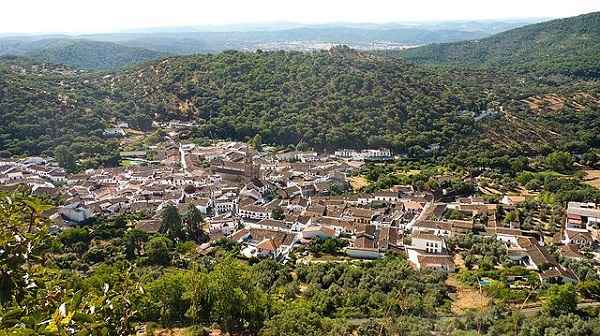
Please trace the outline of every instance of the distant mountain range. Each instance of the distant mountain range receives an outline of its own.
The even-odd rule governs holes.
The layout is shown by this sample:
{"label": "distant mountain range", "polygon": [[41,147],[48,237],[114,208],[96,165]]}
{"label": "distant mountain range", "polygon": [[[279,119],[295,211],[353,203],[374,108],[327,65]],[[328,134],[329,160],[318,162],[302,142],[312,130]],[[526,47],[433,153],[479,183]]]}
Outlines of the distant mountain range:
{"label": "distant mountain range", "polygon": [[168,54],[146,49],[122,45],[110,42],[105,42],[81,39],[61,38],[28,39],[21,40],[13,39],[8,39],[0,40],[0,55],[18,55],[28,57],[37,61],[50,63],[67,65],[78,68],[85,69],[101,70],[106,69],[116,69],[129,65],[157,59],[168,55]]}
{"label": "distant mountain range", "polygon": [[13,55],[29,57],[39,61],[63,64],[85,69],[115,69],[125,66],[159,58],[169,55],[185,55],[201,53],[215,53],[227,50],[253,51],[258,49],[269,50],[297,50],[304,51],[329,48],[334,45],[347,45],[353,48],[365,50],[380,49],[398,49],[433,43],[444,43],[483,38],[495,33],[537,21],[532,19],[517,21],[487,21],[416,23],[366,24],[349,23],[310,25],[304,25],[289,23],[191,27],[156,28],[143,29],[117,33],[80,35],[48,35],[44,36],[26,35],[0,38],[0,55]]}
{"label": "distant mountain range", "polygon": [[444,64],[491,67],[527,71],[560,72],[585,76],[600,77],[600,11],[575,17],[550,21],[526,26],[508,31],[483,39],[454,43],[434,44],[408,50],[401,53],[405,59],[419,63]]}

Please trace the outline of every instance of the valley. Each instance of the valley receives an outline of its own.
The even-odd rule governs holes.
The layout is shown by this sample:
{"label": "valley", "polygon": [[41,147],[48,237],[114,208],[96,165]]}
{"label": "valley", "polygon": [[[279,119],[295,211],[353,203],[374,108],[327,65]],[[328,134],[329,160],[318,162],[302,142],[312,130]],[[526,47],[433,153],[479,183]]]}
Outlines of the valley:
{"label": "valley", "polygon": [[478,31],[476,22],[426,26],[288,27],[275,31],[212,32],[131,32],[66,36],[0,38],[0,132],[0,336],[17,335],[366,335],[596,335],[600,329],[598,302],[600,295],[600,49],[599,12],[538,23],[489,23]]}

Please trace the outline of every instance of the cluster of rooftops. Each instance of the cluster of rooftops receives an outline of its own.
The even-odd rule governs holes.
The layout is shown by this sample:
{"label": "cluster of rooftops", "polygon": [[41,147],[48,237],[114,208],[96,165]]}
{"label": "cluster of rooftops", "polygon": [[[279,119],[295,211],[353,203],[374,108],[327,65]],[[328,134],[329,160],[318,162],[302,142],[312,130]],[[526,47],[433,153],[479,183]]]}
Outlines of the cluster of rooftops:
{"label": "cluster of rooftops", "polygon": [[[447,247],[449,237],[472,234],[496,239],[506,244],[511,260],[548,277],[573,278],[572,272],[560,266],[546,250],[544,237],[538,232],[523,230],[518,223],[498,222],[499,207],[510,208],[511,204],[489,204],[477,197],[460,198],[448,203],[435,202],[433,194],[414,190],[411,186],[394,186],[388,190],[368,194],[338,193],[350,190],[348,177],[363,163],[360,155],[387,157],[391,155],[388,150],[342,151],[331,156],[295,151],[282,153],[256,152],[243,143],[224,142],[204,147],[171,142],[159,147],[151,160],[145,160],[146,151],[129,152],[130,156],[143,160],[137,164],[114,168],[90,169],[78,174],[68,174],[51,159],[33,157],[25,159],[0,161],[0,186],[7,189],[25,183],[36,192],[60,195],[66,202],[47,213],[58,228],[84,224],[93,216],[113,216],[130,212],[143,213],[145,218],[136,223],[136,228],[154,233],[160,228],[160,214],[167,205],[173,205],[181,212],[193,205],[205,215],[203,226],[213,242],[222,238],[227,238],[242,244],[242,254],[248,257],[272,257],[285,262],[293,250],[316,239],[334,238],[348,241],[343,251],[345,258],[376,259],[388,253],[404,253],[417,269],[434,269],[451,273],[455,269],[452,252]],[[600,208],[597,204],[571,202],[568,207],[563,227],[553,238],[563,256],[569,258],[582,258],[580,249],[597,241],[600,227]],[[459,214],[460,219],[448,219],[443,215],[449,210]]]}

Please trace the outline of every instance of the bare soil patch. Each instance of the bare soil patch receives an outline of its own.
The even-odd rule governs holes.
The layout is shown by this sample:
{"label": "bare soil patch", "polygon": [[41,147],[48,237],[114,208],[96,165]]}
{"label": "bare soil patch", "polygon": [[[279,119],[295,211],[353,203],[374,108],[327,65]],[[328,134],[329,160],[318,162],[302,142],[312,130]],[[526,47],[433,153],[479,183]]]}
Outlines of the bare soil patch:
{"label": "bare soil patch", "polygon": [[[491,303],[491,299],[483,294],[479,289],[468,287],[460,283],[456,274],[450,274],[446,281],[446,285],[454,289],[453,300],[451,308],[452,313],[457,314],[461,314],[468,310],[485,310]],[[454,258],[454,262],[457,268],[457,269],[464,268],[464,262],[458,253]]]}
{"label": "bare soil patch", "polygon": [[600,189],[600,170],[585,170],[586,176],[584,179],[584,182],[589,185],[593,187],[598,188]]}

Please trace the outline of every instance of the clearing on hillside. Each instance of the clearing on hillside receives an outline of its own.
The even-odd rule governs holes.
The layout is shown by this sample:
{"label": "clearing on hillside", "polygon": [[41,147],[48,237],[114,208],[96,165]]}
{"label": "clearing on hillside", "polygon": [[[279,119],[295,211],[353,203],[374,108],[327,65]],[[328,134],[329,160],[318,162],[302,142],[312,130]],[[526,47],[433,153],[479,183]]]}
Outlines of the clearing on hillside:
{"label": "clearing on hillside", "polygon": [[[453,300],[451,310],[453,314],[461,314],[468,310],[483,310],[489,306],[491,302],[491,299],[483,294],[479,289],[468,287],[460,283],[456,274],[451,274],[446,281],[446,285],[454,289],[455,293],[452,298]],[[464,267],[464,263],[461,257],[457,254],[454,259],[457,268],[461,268]]]}
{"label": "clearing on hillside", "polygon": [[600,189],[600,170],[585,170],[586,176],[583,181],[587,184]]}
{"label": "clearing on hillside", "polygon": [[359,190],[363,188],[368,186],[369,184],[368,180],[363,176],[357,176],[349,178],[350,182],[350,183],[354,191],[355,190]]}

